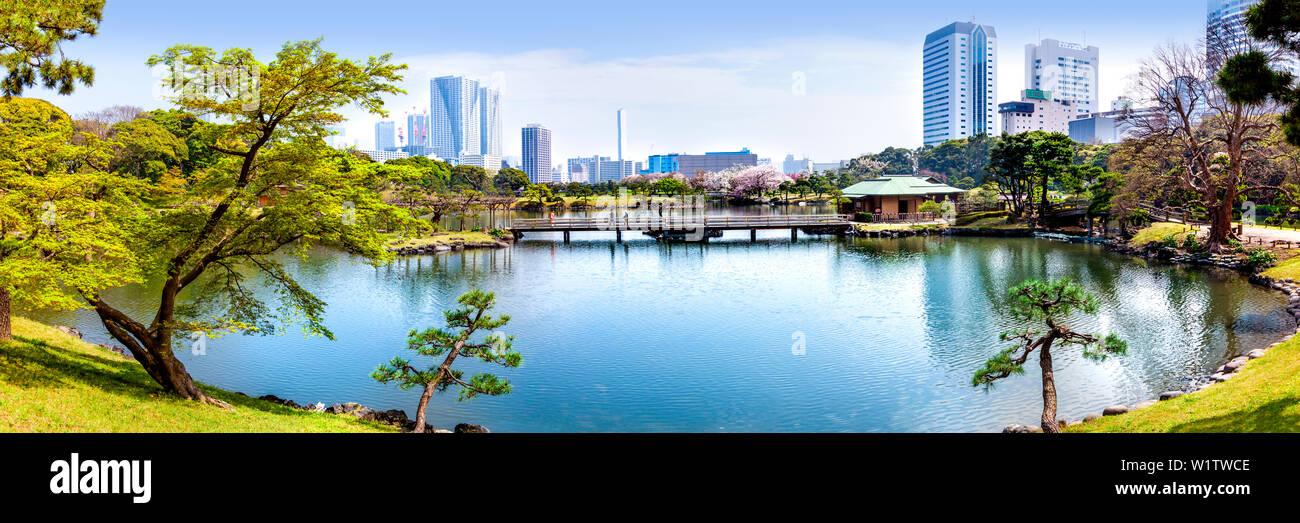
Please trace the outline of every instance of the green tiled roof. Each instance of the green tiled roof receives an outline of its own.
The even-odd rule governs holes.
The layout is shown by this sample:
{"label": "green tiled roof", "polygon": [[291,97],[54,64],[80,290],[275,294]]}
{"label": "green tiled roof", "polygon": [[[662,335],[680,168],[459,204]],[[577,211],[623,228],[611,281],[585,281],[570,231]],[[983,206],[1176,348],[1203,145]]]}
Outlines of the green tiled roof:
{"label": "green tiled roof", "polygon": [[841,195],[851,198],[858,198],[870,196],[920,196],[938,194],[949,194],[964,193],[965,191],[948,185],[930,182],[922,178],[905,175],[901,176],[886,176],[861,182],[843,190]]}

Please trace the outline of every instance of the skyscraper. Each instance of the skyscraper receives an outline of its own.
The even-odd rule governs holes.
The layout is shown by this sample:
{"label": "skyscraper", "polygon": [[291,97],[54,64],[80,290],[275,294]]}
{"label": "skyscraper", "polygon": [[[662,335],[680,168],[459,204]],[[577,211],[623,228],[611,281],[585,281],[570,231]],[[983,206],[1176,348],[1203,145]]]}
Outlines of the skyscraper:
{"label": "skyscraper", "polygon": [[1206,44],[1207,64],[1211,70],[1218,70],[1226,58],[1250,49],[1254,43],[1244,22],[1244,15],[1247,10],[1259,2],[1259,0],[1207,0]]}
{"label": "skyscraper", "polygon": [[488,87],[481,87],[478,91],[479,102],[480,136],[479,142],[480,146],[479,153],[486,156],[493,156],[498,157],[502,156],[502,139],[499,108],[500,96],[500,90]]}
{"label": "skyscraper", "polygon": [[457,160],[463,155],[479,155],[482,150],[480,146],[482,117],[479,99],[480,90],[477,81],[458,76],[443,76],[431,80],[430,85],[431,93],[430,138],[434,154],[444,159]]}
{"label": "skyscraper", "polygon": [[949,140],[973,136],[983,133],[992,134],[996,133],[996,30],[990,26],[964,22],[956,22],[927,35],[923,49],[923,140],[926,145],[934,145]]}
{"label": "skyscraper", "polygon": [[423,114],[412,114],[407,116],[407,125],[406,129],[407,139],[407,143],[405,150],[413,156],[423,156],[430,153],[428,117],[427,113]]}
{"label": "skyscraper", "polygon": [[540,183],[552,181],[551,150],[551,131],[540,124],[527,124],[522,129],[522,169],[528,176],[531,183]]}
{"label": "skyscraper", "polygon": [[393,151],[397,149],[395,136],[396,132],[395,123],[391,121],[380,121],[375,124],[375,150],[380,151]]}
{"label": "skyscraper", "polygon": [[1070,102],[1076,114],[1089,114],[1101,111],[1099,89],[1099,48],[1045,38],[1038,44],[1027,44],[1025,50],[1025,90],[1050,92],[1055,99],[1065,102]]}
{"label": "skyscraper", "polygon": [[617,116],[618,156],[618,160],[623,162],[625,149],[627,145],[626,124],[626,111],[620,108],[617,112]]}

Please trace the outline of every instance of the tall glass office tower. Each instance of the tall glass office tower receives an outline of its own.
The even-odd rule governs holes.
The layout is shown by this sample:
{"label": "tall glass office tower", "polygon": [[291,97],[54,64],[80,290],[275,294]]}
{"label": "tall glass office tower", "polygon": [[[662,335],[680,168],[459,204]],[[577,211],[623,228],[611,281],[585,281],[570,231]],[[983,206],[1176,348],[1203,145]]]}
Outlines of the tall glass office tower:
{"label": "tall glass office tower", "polygon": [[502,157],[502,139],[499,108],[500,96],[500,90],[488,87],[480,87],[478,92],[479,104],[479,116],[480,142],[479,154],[487,156]]}
{"label": "tall glass office tower", "polygon": [[1051,39],[1044,39],[1038,44],[1027,44],[1025,68],[1026,77],[1025,90],[1049,92],[1054,100],[1069,101],[1076,114],[1088,114],[1102,112],[1099,91],[1099,47],[1088,46]]}
{"label": "tall glass office tower", "polygon": [[430,128],[430,139],[434,154],[443,159],[458,160],[463,155],[476,155],[481,153],[481,129],[482,119],[479,99],[480,89],[477,81],[458,76],[445,76],[431,79]]}
{"label": "tall glass office tower", "polygon": [[375,141],[374,148],[378,151],[391,151],[396,150],[395,123],[391,121],[380,121],[375,124]]}
{"label": "tall glass office tower", "polygon": [[956,22],[927,35],[923,51],[923,140],[926,145],[936,145],[945,141],[983,134],[995,134],[997,113],[996,102],[996,32],[993,27],[974,23]]}

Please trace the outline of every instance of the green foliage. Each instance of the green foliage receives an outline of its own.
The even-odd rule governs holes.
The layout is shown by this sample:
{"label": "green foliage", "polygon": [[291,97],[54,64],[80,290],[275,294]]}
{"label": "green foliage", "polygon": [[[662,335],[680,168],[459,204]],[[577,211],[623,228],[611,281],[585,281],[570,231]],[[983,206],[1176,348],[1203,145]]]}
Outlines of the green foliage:
{"label": "green foliage", "polygon": [[1269,250],[1261,248],[1251,248],[1247,253],[1247,264],[1254,268],[1262,268],[1270,266],[1276,263],[1278,259],[1276,254]]}
{"label": "green foliage", "polygon": [[872,213],[864,212],[857,212],[854,216],[854,221],[864,223],[870,223],[874,221],[874,216]]}
{"label": "green foliage", "polygon": [[488,335],[478,342],[471,341],[477,331],[491,331],[507,324],[511,318],[506,315],[494,317],[487,313],[495,306],[495,295],[477,290],[471,290],[457,299],[461,307],[444,312],[446,328],[430,328],[424,331],[411,331],[408,335],[408,349],[423,357],[443,357],[442,361],[426,368],[417,368],[409,360],[399,357],[379,366],[372,374],[372,378],[384,384],[393,383],[405,391],[415,387],[432,387],[441,392],[452,386],[459,386],[459,399],[464,400],[480,395],[494,395],[507,394],[512,390],[509,382],[491,374],[479,373],[465,381],[462,371],[451,367],[459,356],[476,358],[486,363],[512,368],[520,366],[523,357],[512,347],[513,337],[497,334]]}
{"label": "green foliage", "polygon": [[42,87],[57,90],[60,94],[67,95],[73,92],[77,83],[87,86],[93,85],[94,69],[81,61],[64,57],[61,45],[84,35],[95,36],[102,17],[105,0],[22,0],[6,2],[0,20],[0,67],[7,72],[0,84],[0,93],[5,97],[21,95],[25,89],[36,85],[38,76]]}
{"label": "green foliage", "polygon": [[934,201],[925,201],[917,208],[918,212],[927,213],[942,214],[944,210],[943,206],[939,203]]}
{"label": "green foliage", "polygon": [[120,123],[113,126],[111,143],[115,153],[114,157],[109,166],[112,171],[131,175],[135,177],[157,182],[172,169],[179,169],[183,162],[189,159],[188,148],[185,141],[152,119],[142,118],[128,122]]}
{"label": "green foliage", "polygon": [[1023,374],[1023,367],[1031,353],[1056,343],[1081,346],[1085,357],[1100,361],[1112,355],[1121,355],[1127,352],[1127,344],[1112,334],[1100,339],[1095,336],[1074,332],[1062,323],[1075,313],[1096,314],[1098,310],[1098,301],[1079,285],[1066,278],[1052,281],[1029,280],[1011,289],[1008,294],[1007,313],[1012,319],[1021,322],[1041,323],[1047,327],[1047,331],[1036,331],[1031,328],[1004,332],[1001,337],[1003,341],[1015,341],[1014,345],[993,356],[973,376],[972,385],[989,388],[997,381],[1013,375]]}
{"label": "green foliage", "polygon": [[523,196],[528,201],[537,206],[542,206],[546,202],[554,198],[554,196],[549,186],[542,184],[536,184],[528,186]]}
{"label": "green foliage", "polygon": [[1188,252],[1199,252],[1205,247],[1197,238],[1197,234],[1193,232],[1187,234],[1181,244],[1181,247]]}
{"label": "green foliage", "polygon": [[502,168],[493,178],[493,185],[497,192],[503,194],[513,194],[518,190],[527,187],[530,183],[527,173],[519,169],[511,168]]}
{"label": "green foliage", "polygon": [[143,213],[138,203],[141,186],[133,181],[104,172],[110,151],[92,135],[74,132],[71,118],[50,103],[35,99],[11,98],[0,100],[0,290],[8,291],[18,304],[39,309],[71,309],[84,306],[80,294],[140,281],[140,272],[133,267],[137,256],[124,246],[123,232],[108,217],[128,222],[139,219]]}

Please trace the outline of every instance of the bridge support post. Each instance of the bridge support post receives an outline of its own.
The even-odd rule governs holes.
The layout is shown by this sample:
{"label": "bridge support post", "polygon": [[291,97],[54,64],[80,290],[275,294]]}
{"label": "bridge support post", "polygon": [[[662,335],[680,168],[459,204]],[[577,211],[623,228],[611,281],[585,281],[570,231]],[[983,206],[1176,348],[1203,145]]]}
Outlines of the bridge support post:
{"label": "bridge support post", "polygon": [[756,229],[751,229],[750,232],[750,236],[751,242],[756,242],[756,235]]}
{"label": "bridge support post", "polygon": [[798,229],[796,228],[791,228],[791,241],[793,242],[797,242],[798,238]]}
{"label": "bridge support post", "polygon": [[616,243],[622,243],[623,241],[623,234],[621,230],[616,230]]}
{"label": "bridge support post", "polygon": [[570,243],[570,231],[565,230],[567,231],[563,231],[563,243],[567,244]]}

